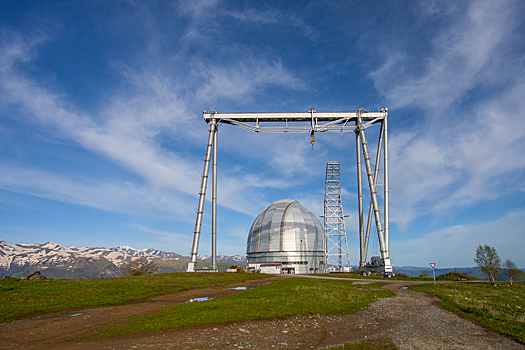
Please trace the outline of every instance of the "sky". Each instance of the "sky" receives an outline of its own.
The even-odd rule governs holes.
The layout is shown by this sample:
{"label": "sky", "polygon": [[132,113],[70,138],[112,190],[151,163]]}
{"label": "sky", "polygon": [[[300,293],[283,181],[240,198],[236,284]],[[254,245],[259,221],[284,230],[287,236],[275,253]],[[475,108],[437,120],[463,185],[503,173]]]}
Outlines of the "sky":
{"label": "sky", "polygon": [[[479,244],[494,246],[502,260],[510,259],[523,269],[525,265],[525,3],[521,1],[247,1],[207,0],[177,1],[3,1],[0,10],[0,238],[12,244],[54,242],[67,246],[154,248],[186,255],[191,250],[208,130],[201,111],[236,112],[279,112],[375,110],[389,108],[390,256],[395,266],[470,267]],[[312,149],[309,134],[257,134],[227,125],[220,125],[218,140],[218,252],[227,255],[245,255],[248,230],[257,214],[279,199],[295,199],[318,215],[323,213],[326,161],[340,161],[342,195],[351,263],[356,265],[359,259],[355,136],[351,133],[318,133]],[[211,254],[211,214],[208,200],[203,223],[199,254]],[[379,253],[376,235],[371,238],[368,257]],[[366,130],[371,146],[378,136],[373,127]]]}

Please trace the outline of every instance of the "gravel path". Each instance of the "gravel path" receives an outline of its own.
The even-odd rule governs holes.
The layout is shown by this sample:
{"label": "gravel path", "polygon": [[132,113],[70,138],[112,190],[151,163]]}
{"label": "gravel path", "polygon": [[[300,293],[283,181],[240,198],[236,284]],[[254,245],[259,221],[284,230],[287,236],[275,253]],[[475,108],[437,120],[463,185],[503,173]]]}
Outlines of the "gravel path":
{"label": "gravel path", "polygon": [[[137,335],[95,340],[81,343],[50,341],[46,347],[52,349],[236,349],[320,349],[343,343],[388,338],[400,349],[525,349],[524,346],[496,333],[488,331],[477,325],[437,306],[437,298],[423,293],[410,291],[401,288],[411,285],[410,282],[389,282],[385,287],[396,292],[396,297],[376,300],[369,308],[350,315],[336,315],[328,316],[316,315],[296,316],[278,319],[256,320],[170,330]],[[43,343],[32,343],[23,348],[42,348]]]}

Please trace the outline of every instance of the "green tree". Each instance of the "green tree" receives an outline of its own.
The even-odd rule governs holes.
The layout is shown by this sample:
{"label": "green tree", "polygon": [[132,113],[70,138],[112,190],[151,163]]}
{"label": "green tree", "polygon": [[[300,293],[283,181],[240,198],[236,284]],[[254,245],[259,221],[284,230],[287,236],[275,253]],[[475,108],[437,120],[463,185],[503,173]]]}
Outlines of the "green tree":
{"label": "green tree", "polygon": [[474,260],[493,285],[497,284],[495,281],[497,277],[501,275],[501,260],[497,253],[496,249],[487,245],[483,246],[479,245],[476,250],[476,256]]}
{"label": "green tree", "polygon": [[525,277],[525,273],[517,268],[516,264],[511,260],[510,259],[506,259],[506,260],[503,264],[503,268],[509,281],[511,287],[513,284],[513,280],[519,280],[524,278]]}
{"label": "green tree", "polygon": [[147,275],[155,272],[161,267],[152,260],[148,260],[145,256],[137,259],[130,261],[122,265],[122,271],[123,275],[134,275],[132,276]]}

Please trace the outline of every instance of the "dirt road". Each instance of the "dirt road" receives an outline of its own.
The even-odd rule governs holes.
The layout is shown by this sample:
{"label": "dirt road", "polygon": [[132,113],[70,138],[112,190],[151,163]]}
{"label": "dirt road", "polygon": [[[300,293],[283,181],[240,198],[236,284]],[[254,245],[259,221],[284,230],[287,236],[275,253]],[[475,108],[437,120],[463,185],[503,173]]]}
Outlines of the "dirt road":
{"label": "dirt road", "polygon": [[[488,331],[437,306],[437,299],[427,294],[405,290],[412,282],[391,281],[385,287],[396,292],[396,297],[377,300],[369,308],[350,315],[335,315],[329,316],[315,315],[297,316],[275,319],[247,321],[170,330],[137,335],[98,339],[79,343],[70,341],[94,330],[123,321],[135,316],[154,312],[164,307],[202,296],[220,296],[236,292],[226,287],[201,289],[155,298],[152,302],[115,307],[86,310],[75,316],[67,315],[18,321],[0,325],[0,349],[172,349],[318,349],[349,342],[383,338],[388,338],[400,349],[525,349],[525,347],[493,332]],[[252,281],[243,285],[255,285],[261,281]],[[371,281],[353,281],[358,284],[365,284]]]}

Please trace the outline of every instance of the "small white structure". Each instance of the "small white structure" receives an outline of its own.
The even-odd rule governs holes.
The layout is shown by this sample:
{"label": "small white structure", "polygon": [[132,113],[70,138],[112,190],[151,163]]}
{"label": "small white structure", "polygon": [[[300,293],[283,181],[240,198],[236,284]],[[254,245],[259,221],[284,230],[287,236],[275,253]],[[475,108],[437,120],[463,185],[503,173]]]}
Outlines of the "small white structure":
{"label": "small white structure", "polygon": [[247,259],[248,271],[277,274],[281,273],[296,274],[303,274],[324,272],[325,261],[324,248],[324,232],[323,225],[315,214],[295,200],[281,200],[275,202],[259,214],[252,224],[249,233],[247,243]]}
{"label": "small white structure", "polygon": [[[259,264],[258,266],[258,270],[260,273],[275,274],[281,274],[282,272],[281,267],[281,263],[267,263],[263,264]],[[257,268],[257,264],[253,264],[253,269]]]}

